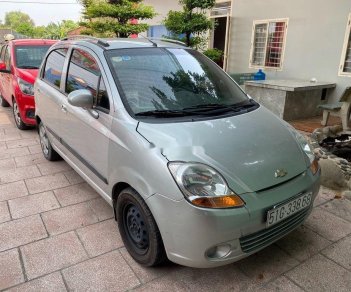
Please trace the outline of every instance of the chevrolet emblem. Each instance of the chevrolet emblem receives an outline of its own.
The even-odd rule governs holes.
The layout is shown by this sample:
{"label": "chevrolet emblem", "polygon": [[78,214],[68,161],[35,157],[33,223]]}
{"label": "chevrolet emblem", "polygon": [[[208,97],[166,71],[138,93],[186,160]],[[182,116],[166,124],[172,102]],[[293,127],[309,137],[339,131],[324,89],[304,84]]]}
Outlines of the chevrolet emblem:
{"label": "chevrolet emblem", "polygon": [[284,177],[289,173],[283,169],[278,169],[277,171],[276,169],[275,176],[277,178],[282,178]]}

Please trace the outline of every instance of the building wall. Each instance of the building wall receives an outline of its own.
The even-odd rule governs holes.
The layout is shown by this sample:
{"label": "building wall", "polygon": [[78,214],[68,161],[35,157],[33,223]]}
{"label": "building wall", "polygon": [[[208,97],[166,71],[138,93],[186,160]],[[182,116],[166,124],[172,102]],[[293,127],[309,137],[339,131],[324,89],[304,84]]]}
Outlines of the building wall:
{"label": "building wall", "polygon": [[254,72],[258,70],[249,68],[249,62],[253,22],[255,20],[289,18],[284,61],[282,71],[265,70],[268,79],[300,79],[309,80],[314,77],[319,81],[336,82],[338,87],[330,92],[330,101],[334,101],[339,98],[346,86],[351,86],[351,77],[339,77],[338,74],[348,16],[351,11],[351,0],[264,0],[233,0],[232,13],[232,21],[230,41],[229,65],[228,72],[230,73]]}
{"label": "building wall", "polygon": [[150,20],[142,21],[149,24],[150,25],[158,25],[162,24],[163,19],[165,18],[170,10],[180,10],[181,8],[178,0],[144,0],[144,4],[146,5],[153,6],[158,14],[157,16]]}

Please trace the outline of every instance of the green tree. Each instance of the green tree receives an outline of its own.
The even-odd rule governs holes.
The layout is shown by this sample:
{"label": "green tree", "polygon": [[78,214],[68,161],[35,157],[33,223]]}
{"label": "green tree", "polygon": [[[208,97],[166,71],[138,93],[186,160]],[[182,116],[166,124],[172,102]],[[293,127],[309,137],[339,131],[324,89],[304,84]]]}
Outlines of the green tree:
{"label": "green tree", "polygon": [[213,8],[215,4],[216,0],[179,0],[179,3],[182,5],[183,9],[182,11],[170,11],[164,21],[164,23],[167,29],[176,35],[185,34],[185,41],[188,46],[197,46],[203,39],[202,35],[214,26],[212,22],[207,15],[207,10]]}
{"label": "green tree", "polygon": [[146,6],[142,4],[143,0],[81,0],[83,7],[83,16],[85,20],[82,24],[87,29],[85,33],[90,34],[94,34],[102,36],[108,36],[127,37],[133,34],[137,34],[147,30],[148,29],[148,25],[144,23],[135,23],[131,21],[132,19],[143,20],[153,18],[156,14],[152,6]]}
{"label": "green tree", "polygon": [[29,15],[20,11],[12,11],[5,14],[5,21],[4,25],[10,27],[15,30],[17,30],[18,27],[25,24],[33,27],[35,25],[33,20],[31,19]]}
{"label": "green tree", "polygon": [[61,39],[67,36],[67,33],[70,31],[80,26],[75,22],[71,20],[63,20],[63,21],[56,23],[51,22],[45,27],[45,31],[40,33],[43,33],[43,37],[51,39]]}
{"label": "green tree", "polygon": [[28,37],[34,37],[34,33],[35,27],[32,25],[26,22],[25,22],[15,26],[17,27],[13,29],[18,33]]}

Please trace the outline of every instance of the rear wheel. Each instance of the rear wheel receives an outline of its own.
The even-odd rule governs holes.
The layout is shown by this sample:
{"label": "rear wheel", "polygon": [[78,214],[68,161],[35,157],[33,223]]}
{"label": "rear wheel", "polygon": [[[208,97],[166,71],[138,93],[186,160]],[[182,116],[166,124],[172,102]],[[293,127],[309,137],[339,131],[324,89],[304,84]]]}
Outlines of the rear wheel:
{"label": "rear wheel", "polygon": [[20,117],[20,112],[19,107],[15,99],[13,99],[13,112],[15,123],[18,129],[22,130],[26,130],[29,129],[29,125],[28,127],[22,120],[21,115]]}
{"label": "rear wheel", "polygon": [[2,96],[0,92],[0,103],[2,107],[9,107],[9,104]]}
{"label": "rear wheel", "polygon": [[39,133],[40,143],[44,157],[48,160],[50,161],[54,161],[61,160],[61,158],[59,154],[54,150],[48,138],[46,129],[43,123],[41,122],[40,122],[38,127],[39,129]]}
{"label": "rear wheel", "polygon": [[161,236],[160,232],[150,210],[144,201],[136,191],[131,188],[127,188],[121,192],[117,199],[116,210],[119,230],[123,241],[130,255],[139,263],[146,266],[154,266],[159,265],[167,260],[167,258]]}

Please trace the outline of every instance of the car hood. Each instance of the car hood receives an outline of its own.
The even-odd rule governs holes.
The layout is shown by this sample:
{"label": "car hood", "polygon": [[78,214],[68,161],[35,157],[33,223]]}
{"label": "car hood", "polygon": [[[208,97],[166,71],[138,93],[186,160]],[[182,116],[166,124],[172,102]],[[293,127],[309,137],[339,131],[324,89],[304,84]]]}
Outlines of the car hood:
{"label": "car hood", "polygon": [[[304,172],[308,166],[305,155],[296,141],[293,134],[287,128],[281,120],[264,108],[260,108],[252,112],[227,118],[193,122],[152,124],[140,122],[138,128],[138,132],[151,143],[155,145],[169,161],[180,161],[204,163],[217,169],[225,178],[232,189],[239,194],[258,191],[284,182]],[[276,170],[284,169],[288,174],[280,178],[275,177]]]}
{"label": "car hood", "polygon": [[18,69],[18,67],[16,70],[17,72],[16,76],[22,79],[27,82],[34,84],[35,81],[38,74],[39,69]]}

